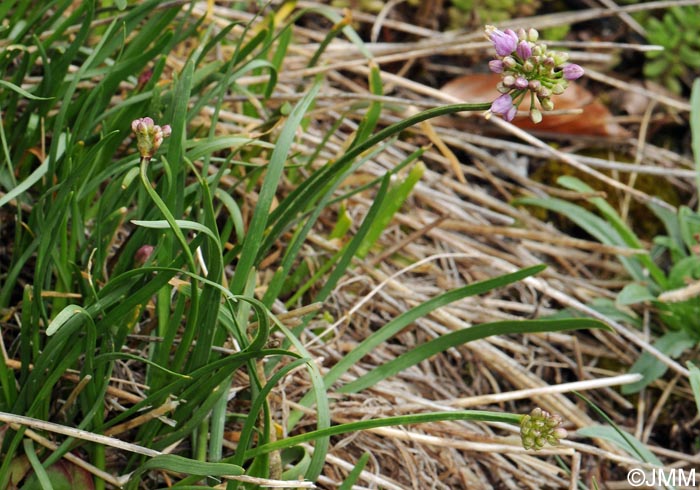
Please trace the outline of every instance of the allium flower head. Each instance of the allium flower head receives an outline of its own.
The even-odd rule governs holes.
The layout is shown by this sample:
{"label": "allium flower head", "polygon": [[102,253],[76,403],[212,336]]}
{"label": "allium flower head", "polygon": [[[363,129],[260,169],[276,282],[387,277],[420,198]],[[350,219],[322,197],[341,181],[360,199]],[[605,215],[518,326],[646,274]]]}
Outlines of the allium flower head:
{"label": "allium flower head", "polygon": [[546,411],[539,408],[534,408],[530,414],[523,417],[520,424],[521,429],[520,432],[522,444],[525,449],[530,449],[541,450],[547,443],[554,446],[559,443],[559,440],[566,437],[567,433],[565,429],[561,427],[562,421],[561,417],[557,415],[553,415]]}
{"label": "allium flower head", "polygon": [[169,125],[159,126],[155,124],[152,118],[148,117],[133,120],[131,127],[137,137],[137,147],[142,158],[151,158],[162,144],[164,138],[170,136],[171,132],[171,128]]}
{"label": "allium flower head", "polygon": [[[569,81],[580,78],[585,71],[577,64],[567,64],[568,54],[563,52],[549,50],[545,44],[538,42],[539,34],[535,29],[519,29],[517,34],[509,29],[502,31],[493,26],[485,26],[486,37],[493,43],[497,56],[489,62],[490,71],[501,75],[502,79],[496,89],[503,94],[495,100],[488,114],[499,114],[509,121],[513,119],[521,102],[529,95],[530,103],[530,119],[537,124],[542,120],[542,111],[551,111],[554,107],[551,97],[563,93],[567,87]],[[507,100],[503,95],[508,95]]]}

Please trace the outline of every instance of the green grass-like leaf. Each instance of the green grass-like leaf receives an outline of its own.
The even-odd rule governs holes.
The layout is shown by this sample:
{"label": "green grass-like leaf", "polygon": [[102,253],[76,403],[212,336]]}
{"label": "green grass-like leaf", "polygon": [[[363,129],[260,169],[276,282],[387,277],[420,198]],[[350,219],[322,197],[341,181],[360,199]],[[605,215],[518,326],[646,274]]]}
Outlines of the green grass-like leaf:
{"label": "green grass-like leaf", "polygon": [[439,412],[433,412],[365,420],[338,425],[286,438],[282,440],[267,444],[248,451],[245,457],[253,457],[263,453],[294,446],[302,443],[341,434],[382,427],[419,424],[440,421],[463,420],[497,422],[519,424],[523,415],[485,411],[470,411]]}
{"label": "green grass-like leaf", "polygon": [[[696,192],[700,195],[700,78],[696,78],[693,83],[690,102],[691,104],[690,118],[691,136],[691,142],[696,175]],[[698,203],[698,212],[700,212],[700,203]]]}
{"label": "green grass-like leaf", "polygon": [[128,490],[135,490],[138,488],[141,475],[148,471],[156,469],[201,476],[238,476],[244,474],[244,469],[239,466],[228,463],[214,463],[198,461],[175,455],[167,454],[169,455],[162,455],[151,458],[134,472],[125,487]]}
{"label": "green grass-like leaf", "polygon": [[418,347],[375,369],[355,380],[342,386],[337,390],[341,393],[350,393],[359,391],[372,386],[380,381],[422,361],[436,354],[471,341],[497,335],[550,332],[570,330],[591,329],[605,329],[612,331],[608,326],[597,320],[585,319],[550,320],[539,320],[505,321],[477,325],[441,336]]}
{"label": "green grass-like leaf", "polygon": [[236,292],[241,292],[254,264],[263,236],[264,231],[268,224],[270,207],[282,173],[297,128],[320,88],[320,84],[316,83],[299,102],[292,111],[279,136],[267,168],[267,172],[260,191],[257,204],[242,246],[238,266],[231,281],[231,291]]}

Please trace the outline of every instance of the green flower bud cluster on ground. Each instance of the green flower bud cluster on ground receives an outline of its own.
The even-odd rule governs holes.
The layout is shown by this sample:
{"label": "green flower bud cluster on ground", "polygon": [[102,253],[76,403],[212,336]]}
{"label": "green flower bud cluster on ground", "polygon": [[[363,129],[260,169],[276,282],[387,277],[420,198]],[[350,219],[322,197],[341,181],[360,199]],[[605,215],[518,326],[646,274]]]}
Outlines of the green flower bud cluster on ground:
{"label": "green flower bud cluster on ground", "polygon": [[559,440],[566,437],[567,431],[561,426],[562,420],[560,416],[551,414],[548,412],[539,408],[534,408],[529,415],[526,415],[521,419],[520,430],[522,444],[525,449],[531,449],[540,450],[547,444],[554,446],[559,445]]}

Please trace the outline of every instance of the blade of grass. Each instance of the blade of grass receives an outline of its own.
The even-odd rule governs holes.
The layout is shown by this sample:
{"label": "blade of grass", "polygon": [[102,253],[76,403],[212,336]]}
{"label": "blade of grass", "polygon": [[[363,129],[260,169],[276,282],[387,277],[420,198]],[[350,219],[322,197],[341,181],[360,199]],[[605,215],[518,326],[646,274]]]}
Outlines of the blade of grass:
{"label": "blade of grass", "polygon": [[37,457],[32,440],[28,438],[23,440],[24,452],[27,457],[42,490],[54,490],[50,479],[45,469]]}
{"label": "blade of grass", "polygon": [[[619,233],[610,226],[606,221],[580,206],[568,202],[557,198],[534,198],[526,197],[513,200],[513,205],[531,205],[541,207],[562,214],[579,226],[602,243],[612,245],[625,247],[627,245]],[[632,277],[637,281],[646,281],[646,276],[639,262],[630,257],[617,257]]]}
{"label": "blade of grass", "polygon": [[415,186],[420,180],[426,167],[419,161],[410,171],[408,176],[401,182],[392,186],[387,190],[387,198],[371,228],[368,232],[357,252],[358,258],[364,258],[369,252],[371,248],[380,237],[384,230],[390,223],[394,216],[402,206],[412,191]]}
{"label": "blade of grass", "polygon": [[[642,249],[643,247],[640,241],[615,210],[604,198],[595,196],[587,199],[590,203],[596,206],[601,213],[617,232],[628,247]],[[665,275],[661,269],[654,263],[648,253],[635,256],[647,269],[658,286],[663,290],[667,289],[667,283]],[[557,179],[557,183],[569,189],[584,193],[593,193],[594,189],[589,186],[576,177],[568,176],[562,176]]]}
{"label": "blade of grass", "polygon": [[337,392],[344,393],[353,393],[367,388],[390,376],[394,375],[436,354],[471,341],[497,335],[503,335],[587,329],[604,329],[612,331],[612,329],[600,321],[591,319],[579,319],[557,320],[538,319],[538,320],[504,321],[475,325],[468,328],[443,335],[424,344],[374,369],[357,379],[340,387]]}
{"label": "blade of grass", "polygon": [[126,490],[136,490],[139,486],[141,476],[148,471],[155,470],[163,470],[181,473],[192,474],[202,476],[238,476],[244,474],[244,469],[239,466],[228,463],[214,463],[197,461],[168,453],[167,455],[161,455],[151,458],[134,472],[125,487]]}
{"label": "blade of grass", "polygon": [[325,437],[382,427],[419,424],[440,421],[448,421],[463,420],[519,424],[522,416],[518,414],[503,413],[488,411],[467,410],[467,411],[433,412],[365,420],[361,421],[342,424],[293,436],[249,450],[246,454],[247,459],[266,452],[286,448]]}
{"label": "blade of grass", "polygon": [[[690,103],[691,105],[690,118],[690,122],[692,139],[691,143],[693,154],[693,159],[695,164],[696,182],[696,193],[700,194],[700,78],[696,78],[693,84]],[[700,212],[700,201],[698,204],[698,212]]]}
{"label": "blade of grass", "polygon": [[338,488],[338,490],[351,490],[359,478],[367,463],[369,461],[370,453],[364,452],[346,478],[343,482]]}
{"label": "blade of grass", "polygon": [[[313,360],[306,363],[312,384],[312,390],[309,395],[314,397],[316,404],[316,426],[319,431],[323,431],[330,427],[331,418],[329,402],[321,373]],[[317,438],[313,456],[306,473],[306,478],[314,482],[321,473],[324,466],[326,456],[329,446],[330,436],[322,435]],[[300,340],[276,318],[271,317],[277,326],[292,344],[302,357],[313,359]],[[289,439],[275,442],[278,444]],[[270,451],[261,451],[260,454]]]}
{"label": "blade of grass", "polygon": [[637,457],[640,461],[655,464],[659,466],[663,466],[660,460],[642,443],[633,436],[624,431],[600,408],[583,394],[574,391],[573,394],[583,401],[597,413],[600,417],[604,419],[608,426],[599,426],[585,427],[578,430],[577,433],[589,437],[601,437],[613,442],[633,456]]}
{"label": "blade of grass", "polygon": [[[482,281],[449,291],[433,298],[409,310],[391,321],[369,336],[331,368],[323,378],[324,386],[327,390],[346,372],[366,355],[382,343],[395,335],[416,320],[441,307],[466,297],[481,294],[496,288],[505,286],[541,272],[547,267],[543,265],[537,265],[491,279]],[[293,427],[297,423],[301,416],[300,412],[293,412],[289,418],[289,427]],[[309,406],[312,400],[310,395],[306,395],[299,403],[303,406]]]}
{"label": "blade of grass", "polygon": [[303,364],[311,362],[308,358],[299,358],[282,368],[272,376],[271,376],[266,384],[254,400],[251,406],[243,427],[240,433],[237,450],[235,455],[231,462],[238,465],[243,465],[245,461],[245,451],[249,448],[255,427],[255,422],[263,406],[266,397],[282,378],[294,369]]}
{"label": "blade of grass", "polygon": [[[283,229],[292,223],[297,215],[307,209],[310,203],[315,203],[318,195],[323,195],[323,191],[335,177],[348,169],[352,164],[354,160],[368,150],[406,129],[423,121],[444,115],[467,111],[488,110],[491,104],[456,104],[426,110],[391,125],[379,131],[370,137],[349,149],[339,158],[315,172],[292,191],[269,216],[268,224],[274,226],[276,230]],[[274,240],[277,233],[272,233],[270,239]]]}
{"label": "blade of grass", "polygon": [[690,374],[689,380],[691,388],[696,404],[698,414],[700,414],[700,370],[692,362],[688,361],[687,364]]}
{"label": "blade of grass", "polygon": [[231,282],[231,290],[235,293],[242,291],[253,266],[262,237],[269,220],[269,211],[290,149],[297,129],[320,88],[318,80],[293,109],[278,138],[267,168],[267,172],[258,197],[258,201],[241,249],[240,258]]}

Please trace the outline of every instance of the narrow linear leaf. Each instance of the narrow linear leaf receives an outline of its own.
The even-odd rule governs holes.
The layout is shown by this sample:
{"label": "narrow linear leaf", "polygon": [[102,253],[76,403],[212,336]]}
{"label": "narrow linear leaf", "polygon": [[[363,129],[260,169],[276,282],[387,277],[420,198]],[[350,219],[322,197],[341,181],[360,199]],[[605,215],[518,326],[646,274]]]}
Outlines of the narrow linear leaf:
{"label": "narrow linear leaf", "polygon": [[497,335],[502,335],[587,329],[611,329],[606,325],[596,319],[575,319],[555,320],[543,319],[539,320],[503,321],[477,325],[441,336],[418,347],[375,369],[355,380],[341,387],[338,391],[342,393],[350,393],[360,391],[373,385],[384,379],[420,362],[436,354],[471,341]]}
{"label": "narrow linear leaf", "polygon": [[271,156],[267,171],[249,227],[244,240],[238,264],[231,282],[231,289],[235,294],[242,291],[255,260],[269,217],[269,211],[285,164],[298,127],[320,88],[320,82],[317,82],[299,102],[292,111],[281,132]]}
{"label": "narrow linear leaf", "polygon": [[49,100],[54,98],[52,97],[42,97],[36,96],[16,85],[11,83],[4,80],[0,80],[0,86],[3,86],[11,90],[16,92],[24,97],[28,99],[35,100]]}
{"label": "narrow linear leaf", "polygon": [[338,490],[351,490],[359,478],[367,463],[369,461],[370,453],[364,452],[355,465],[342,484],[338,488]]}
{"label": "narrow linear leaf", "polygon": [[654,464],[660,466],[664,465],[643,443],[630,434],[626,433],[622,436],[614,427],[597,425],[583,428],[576,431],[578,435],[586,437],[599,438],[612,442],[625,451],[633,457],[637,458],[641,461]]}
{"label": "narrow linear leaf", "polygon": [[80,306],[74,305],[69,305],[59,312],[59,313],[51,322],[47,328],[46,333],[47,336],[52,336],[73,317],[78,314],[84,314],[92,323],[92,318],[88,312]]}
{"label": "narrow linear leaf", "polygon": [[496,288],[505,286],[541,272],[547,267],[543,265],[537,265],[491,279],[472,284],[446,292],[404,313],[367,338],[341,360],[323,377],[328,389],[339,377],[362,358],[382,343],[416,320],[441,307],[466,297],[481,294]]}
{"label": "narrow linear leaf", "polygon": [[[596,196],[586,199],[596,207],[606,220],[617,232],[627,246],[639,249],[644,248],[638,238],[613,207],[605,200],[605,199]],[[648,254],[641,254],[636,257],[648,270],[652,277],[662,289],[666,288],[666,280],[664,275],[660,268],[652,261]],[[569,189],[585,193],[593,193],[594,189],[589,186],[578,178],[570,176],[563,176],[556,180],[561,185]]]}
{"label": "narrow linear leaf", "polygon": [[[696,192],[700,193],[700,78],[696,78],[692,86],[691,101],[690,122],[692,138],[692,147],[695,166],[696,182]],[[700,202],[698,205],[698,211],[700,211]]]}
{"label": "narrow linear leaf", "polygon": [[134,472],[129,481],[126,488],[129,490],[137,490],[141,475],[150,470],[163,470],[202,476],[238,476],[244,474],[244,469],[240,466],[227,463],[213,463],[198,461],[175,455],[168,454],[154,457],[145,463]]}
{"label": "narrow linear leaf", "polygon": [[[218,237],[207,227],[199,223],[187,220],[174,220],[178,227],[182,229],[188,229],[201,232],[212,238],[215,243],[218,243]],[[167,220],[132,220],[131,222],[136,225],[154,229],[168,229],[172,227]]]}
{"label": "narrow linear leaf", "polygon": [[691,387],[695,399],[697,410],[700,415],[700,369],[693,364],[692,362],[688,361],[687,366],[690,372],[690,376],[689,379]]}
{"label": "narrow linear leaf", "polygon": [[388,194],[384,203],[361,245],[357,253],[358,257],[363,258],[368,254],[372,246],[379,238],[394,216],[399,210],[410,194],[415,186],[420,180],[425,170],[424,164],[420,161],[413,166],[405,180],[393,186],[388,190]]}
{"label": "narrow linear leaf", "polygon": [[320,438],[382,427],[418,424],[441,421],[467,420],[519,424],[523,415],[489,411],[467,410],[465,411],[439,412],[432,412],[366,420],[338,425],[286,438],[278,441],[272,442],[246,452],[246,459],[268,452],[294,446]]}
{"label": "narrow linear leaf", "polygon": [[27,438],[23,440],[24,451],[31,466],[34,471],[34,475],[38,481],[38,485],[41,490],[53,490],[53,486],[45,468],[44,468],[36,455],[32,440]]}
{"label": "narrow linear leaf", "polygon": [[120,352],[115,352],[111,353],[107,353],[95,356],[95,362],[105,362],[117,359],[130,359],[142,363],[147,364],[172,376],[182,379],[191,379],[191,376],[186,375],[175,372],[148,359],[131,354]]}
{"label": "narrow linear leaf", "polygon": [[38,167],[23,181],[0,198],[0,208],[20,195],[31,187],[36,183],[41,180],[48,170],[49,169],[48,160],[46,160]]}
{"label": "narrow linear leaf", "polygon": [[[307,365],[313,389],[310,395],[315,398],[316,406],[317,431],[329,430],[331,419],[329,402],[324,385],[324,381],[318,368],[314,362],[308,362]],[[330,435],[320,435],[312,439],[317,439],[313,456],[310,462],[305,477],[314,482],[321,473],[325,464],[325,460],[329,445],[330,439]],[[301,356],[311,359],[314,359],[307,350],[304,345],[292,332],[274,317],[271,317],[277,326],[293,345]],[[262,451],[258,454],[262,454],[266,451]],[[294,444],[287,446],[290,447]]]}

